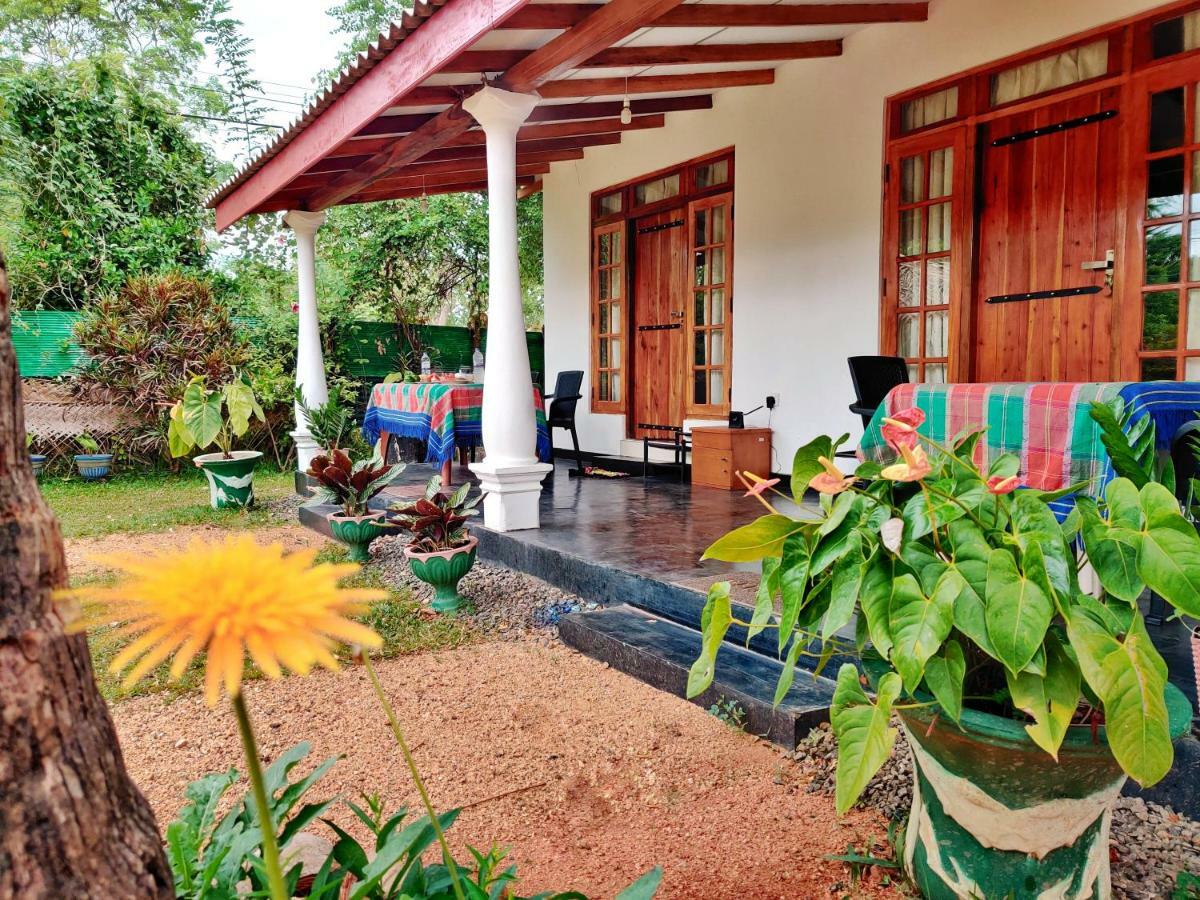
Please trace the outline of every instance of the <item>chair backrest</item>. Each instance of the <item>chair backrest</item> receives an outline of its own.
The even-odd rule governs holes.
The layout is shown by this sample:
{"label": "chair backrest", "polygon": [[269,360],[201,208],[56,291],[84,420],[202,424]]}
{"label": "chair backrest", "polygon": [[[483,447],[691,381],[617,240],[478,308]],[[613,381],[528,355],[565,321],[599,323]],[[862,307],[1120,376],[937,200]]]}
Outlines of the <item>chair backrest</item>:
{"label": "chair backrest", "polygon": [[856,397],[855,405],[863,415],[865,423],[870,422],[866,410],[874,411],[893,388],[909,381],[907,364],[903,358],[882,356],[860,356],[848,358],[848,363]]}
{"label": "chair backrest", "polygon": [[1182,504],[1190,501],[1194,506],[1200,497],[1190,496],[1192,479],[1200,478],[1200,463],[1195,455],[1200,448],[1200,420],[1185,423],[1178,429],[1171,441],[1170,451],[1176,477],[1176,495]]}
{"label": "chair backrest", "polygon": [[551,403],[547,415],[549,422],[573,422],[577,403],[582,396],[580,392],[584,375],[584,371],[571,370],[558,373]]}

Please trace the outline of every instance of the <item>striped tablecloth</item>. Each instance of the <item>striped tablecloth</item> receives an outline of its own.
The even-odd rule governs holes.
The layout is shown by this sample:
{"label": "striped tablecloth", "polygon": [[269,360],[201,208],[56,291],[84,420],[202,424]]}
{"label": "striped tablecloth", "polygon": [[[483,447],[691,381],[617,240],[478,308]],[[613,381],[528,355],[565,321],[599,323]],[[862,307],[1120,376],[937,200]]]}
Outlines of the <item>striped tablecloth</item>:
{"label": "striped tablecloth", "polygon": [[[1024,486],[1050,492],[1084,480],[1091,483],[1090,494],[1099,495],[1114,473],[1100,438],[1101,431],[1089,414],[1090,403],[1121,398],[1136,420],[1148,415],[1154,419],[1159,449],[1167,447],[1179,426],[1200,414],[1200,383],[1151,382],[1147,383],[1069,383],[901,385],[889,393],[867,429],[860,446],[863,458],[888,463],[897,456],[882,438],[881,419],[909,407],[918,406],[928,417],[919,432],[943,444],[967,430],[986,428],[975,458],[984,469],[999,455],[1012,452],[1021,458],[1020,474]],[[1062,508],[1070,510],[1070,500]]]}
{"label": "striped tablecloth", "polygon": [[[468,448],[482,444],[482,416],[483,384],[418,384],[398,383],[375,385],[368,407],[364,415],[362,429],[364,437],[373,444],[383,432],[403,437],[419,439],[427,443],[426,463],[442,464],[453,459],[455,447]],[[537,387],[532,387],[531,399],[536,408],[537,454],[542,461],[551,461],[552,447],[541,394]]]}

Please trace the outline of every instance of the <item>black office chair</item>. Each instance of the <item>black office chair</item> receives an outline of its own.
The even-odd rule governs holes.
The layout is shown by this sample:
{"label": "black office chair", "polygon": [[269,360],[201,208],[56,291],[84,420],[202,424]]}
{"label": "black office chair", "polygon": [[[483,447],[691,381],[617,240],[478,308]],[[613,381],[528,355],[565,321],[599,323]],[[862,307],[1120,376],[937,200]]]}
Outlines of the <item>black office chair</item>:
{"label": "black office chair", "polygon": [[584,371],[564,371],[558,373],[553,393],[546,395],[545,399],[550,401],[546,415],[549,429],[560,428],[569,431],[572,441],[578,471],[571,474],[583,475],[584,467],[575,422],[575,414],[577,403],[582,398],[581,389]]}
{"label": "black office chair", "polygon": [[878,356],[861,356],[848,358],[849,368],[857,400],[849,406],[851,412],[861,416],[864,428],[869,425],[878,407],[893,388],[909,382],[908,369],[907,364],[903,358]]}

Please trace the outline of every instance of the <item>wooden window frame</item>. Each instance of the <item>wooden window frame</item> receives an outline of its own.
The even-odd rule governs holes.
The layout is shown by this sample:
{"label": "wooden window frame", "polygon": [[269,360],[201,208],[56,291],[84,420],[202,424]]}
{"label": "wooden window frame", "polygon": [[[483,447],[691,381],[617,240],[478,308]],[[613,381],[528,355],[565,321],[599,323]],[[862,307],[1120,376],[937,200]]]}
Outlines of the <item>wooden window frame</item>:
{"label": "wooden window frame", "polygon": [[[685,342],[686,372],[685,393],[685,415],[694,418],[708,418],[727,417],[731,407],[732,314],[734,282],[733,262],[734,254],[734,207],[732,191],[722,193],[691,201],[687,206],[689,275],[688,282],[690,295],[686,304],[685,325],[688,334]],[[719,283],[696,284],[694,259],[697,252],[705,252],[718,247],[725,251],[724,280]],[[697,244],[696,225],[696,212],[725,207],[725,236],[721,242]],[[713,290],[724,290],[723,320],[719,326],[713,326],[711,319],[702,325],[697,325],[695,313],[696,294],[703,291],[708,301]],[[706,372],[706,384],[711,392],[711,371],[721,371],[724,389],[721,403],[695,403],[695,374],[702,370]],[[723,364],[712,365],[709,337],[714,330],[722,331]],[[694,341],[698,331],[704,331],[707,350],[705,366],[696,366],[694,355]]]}
{"label": "wooden window frame", "polygon": [[[625,413],[628,390],[630,306],[629,294],[628,238],[625,220],[608,223],[592,228],[590,264],[591,276],[590,324],[591,336],[591,388],[590,409],[598,413]],[[613,245],[620,248],[620,260],[601,266],[599,250],[601,238],[614,234]],[[606,401],[599,396],[602,373],[619,376],[619,390]],[[610,273],[610,283],[620,284],[620,297],[614,298],[600,298],[600,283],[602,270]],[[610,349],[608,366],[600,367],[601,341],[610,341],[619,348],[619,365],[612,365],[613,355]],[[610,308],[610,329],[606,332],[600,332],[600,304],[607,304]],[[611,329],[611,309],[619,310],[621,328],[615,332]]]}

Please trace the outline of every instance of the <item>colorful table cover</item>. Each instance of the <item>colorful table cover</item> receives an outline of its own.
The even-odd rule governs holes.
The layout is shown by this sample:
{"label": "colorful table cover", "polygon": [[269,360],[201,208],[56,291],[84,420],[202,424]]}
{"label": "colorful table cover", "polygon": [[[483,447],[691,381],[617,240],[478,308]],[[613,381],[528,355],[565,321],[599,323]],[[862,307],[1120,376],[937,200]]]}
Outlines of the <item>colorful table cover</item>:
{"label": "colorful table cover", "polygon": [[[482,414],[483,384],[431,384],[397,383],[375,385],[362,425],[363,436],[373,445],[383,431],[393,435],[426,441],[428,448],[425,462],[441,464],[453,459],[456,447],[468,448],[482,443]],[[547,462],[552,459],[552,446],[540,390],[532,387],[532,400],[536,409],[537,453],[540,460]]]}
{"label": "colorful table cover", "polygon": [[[881,432],[882,418],[913,405],[922,409],[928,417],[919,432],[943,444],[969,429],[987,428],[976,455],[983,468],[1002,453],[1013,453],[1021,458],[1020,473],[1024,486],[1051,492],[1081,481],[1089,481],[1096,496],[1115,475],[1100,438],[1100,428],[1089,416],[1090,403],[1121,398],[1136,421],[1149,414],[1154,421],[1159,449],[1167,448],[1179,427],[1200,414],[1200,383],[1149,382],[1145,383],[1048,383],[901,385],[888,394],[866,431],[859,449],[865,459],[888,463],[897,455],[886,445]],[[1056,512],[1065,515],[1074,503],[1068,499],[1056,505]]]}

